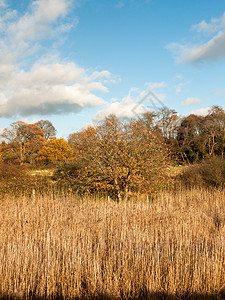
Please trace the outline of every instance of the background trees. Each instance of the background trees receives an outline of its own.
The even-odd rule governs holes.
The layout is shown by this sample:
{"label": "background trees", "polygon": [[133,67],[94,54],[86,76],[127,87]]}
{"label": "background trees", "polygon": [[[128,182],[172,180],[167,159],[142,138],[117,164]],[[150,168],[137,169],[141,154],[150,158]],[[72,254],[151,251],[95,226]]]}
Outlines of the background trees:
{"label": "background trees", "polygon": [[44,137],[46,141],[47,141],[55,137],[57,132],[57,131],[51,122],[47,120],[41,120],[34,124],[36,125],[42,129],[44,133]]}
{"label": "background trees", "polygon": [[163,107],[159,112],[148,112],[138,118],[124,121],[120,120],[114,115],[106,117],[103,122],[71,134],[68,138],[68,142],[61,138],[55,138],[56,130],[50,121],[42,120],[34,124],[29,124],[19,121],[11,124],[9,128],[5,128],[1,135],[2,141],[0,145],[0,163],[27,165],[35,167],[57,168],[56,179],[83,191],[100,191],[117,200],[127,199],[133,193],[152,193],[164,185],[168,178],[171,161],[175,164],[179,163],[190,165],[194,163],[218,157],[224,158],[225,142],[225,113],[222,107],[214,106],[205,117],[192,114],[184,117],[179,117],[175,111]]}
{"label": "background trees", "polygon": [[180,124],[177,129],[177,135],[175,138],[177,142],[177,146],[176,151],[178,158],[180,154],[180,160],[189,164],[194,162],[199,161],[205,158],[212,158],[216,156],[224,156],[225,142],[225,113],[222,107],[215,106],[214,105],[206,116],[199,116],[191,114],[191,115],[182,118]]}
{"label": "background trees", "polygon": [[[3,140],[1,144],[1,156],[3,161],[22,164],[27,163],[32,164],[36,162],[39,155],[39,151],[45,146],[47,142],[54,138],[56,134],[56,130],[50,121],[46,120],[41,120],[34,124],[27,124],[21,121],[18,121],[11,124],[9,128],[5,128],[1,136]],[[54,155],[57,156],[57,153]]]}
{"label": "background trees", "polygon": [[3,160],[7,162],[16,162],[20,164],[27,163],[32,163],[36,159],[38,151],[42,148],[45,143],[44,133],[42,129],[38,126],[34,124],[27,124],[21,121],[17,121],[19,122],[12,123],[10,127],[3,130],[2,137],[6,141],[2,143],[2,152]]}

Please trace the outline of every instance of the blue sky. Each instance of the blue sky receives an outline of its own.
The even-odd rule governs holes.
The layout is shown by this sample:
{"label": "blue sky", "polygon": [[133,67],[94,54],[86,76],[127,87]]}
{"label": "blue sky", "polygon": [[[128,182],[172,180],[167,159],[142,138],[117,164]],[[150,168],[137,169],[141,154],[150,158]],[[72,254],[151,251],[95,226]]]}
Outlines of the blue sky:
{"label": "blue sky", "polygon": [[123,118],[129,118],[148,110],[149,100],[141,101],[150,90],[168,107],[175,110],[181,115],[187,115],[191,113],[206,114],[209,107],[213,105],[224,106],[225,92],[225,2],[221,0],[214,1],[208,0],[99,0],[0,0],[0,130],[19,120],[31,123],[41,119],[51,121],[58,131],[58,136],[63,137],[92,123],[101,121],[108,113],[114,113]]}

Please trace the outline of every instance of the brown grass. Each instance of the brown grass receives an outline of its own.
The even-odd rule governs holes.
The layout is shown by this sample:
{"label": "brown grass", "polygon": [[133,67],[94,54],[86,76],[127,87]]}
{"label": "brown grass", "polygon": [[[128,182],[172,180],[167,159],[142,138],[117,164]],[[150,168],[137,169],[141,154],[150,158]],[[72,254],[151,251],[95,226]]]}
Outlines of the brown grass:
{"label": "brown grass", "polygon": [[73,196],[62,196],[54,197],[50,195],[44,197],[38,196],[34,199],[1,199],[0,204],[0,297],[23,298],[60,298],[72,299],[97,298],[130,299],[134,298],[153,299],[179,299],[202,298],[206,297],[218,299],[225,297],[225,211],[224,207],[225,191],[194,190],[169,193],[162,193],[154,202],[138,201],[119,203],[83,199]]}

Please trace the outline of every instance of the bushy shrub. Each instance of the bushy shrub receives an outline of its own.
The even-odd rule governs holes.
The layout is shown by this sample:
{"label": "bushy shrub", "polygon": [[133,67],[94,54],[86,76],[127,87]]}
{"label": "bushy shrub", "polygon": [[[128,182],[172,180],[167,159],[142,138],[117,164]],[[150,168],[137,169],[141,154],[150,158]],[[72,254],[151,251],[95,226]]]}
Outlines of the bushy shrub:
{"label": "bushy shrub", "polygon": [[225,159],[221,158],[212,158],[214,159],[209,159],[205,160],[199,164],[196,164],[185,169],[183,173],[180,176],[181,182],[185,185],[189,187],[192,186],[199,186],[220,187],[224,187],[225,185]]}
{"label": "bushy shrub", "polygon": [[71,189],[75,191],[81,189],[81,185],[79,181],[78,177],[80,173],[81,167],[77,162],[73,161],[69,162],[63,162],[59,163],[57,167],[54,172],[52,179],[55,181],[57,186],[66,189]]}
{"label": "bushy shrub", "polygon": [[21,196],[21,194],[23,194],[27,196],[31,196],[33,194],[33,190],[38,191],[42,191],[40,190],[48,189],[47,188],[49,184],[47,178],[46,178],[42,176],[36,176],[38,175],[33,176],[29,174],[29,169],[28,169],[24,166],[10,164],[4,163],[0,163],[0,195],[9,194],[15,196]]}

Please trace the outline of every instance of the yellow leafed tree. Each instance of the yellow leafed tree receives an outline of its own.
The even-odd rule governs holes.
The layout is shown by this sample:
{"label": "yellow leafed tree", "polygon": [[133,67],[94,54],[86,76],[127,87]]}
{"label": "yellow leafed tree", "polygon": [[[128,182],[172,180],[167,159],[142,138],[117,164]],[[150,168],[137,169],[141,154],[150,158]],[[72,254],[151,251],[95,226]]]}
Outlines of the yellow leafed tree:
{"label": "yellow leafed tree", "polygon": [[65,139],[61,138],[54,138],[50,140],[46,143],[46,144],[39,152],[38,160],[41,160],[46,162],[46,163],[58,161],[71,159],[73,154],[71,147],[69,145]]}

